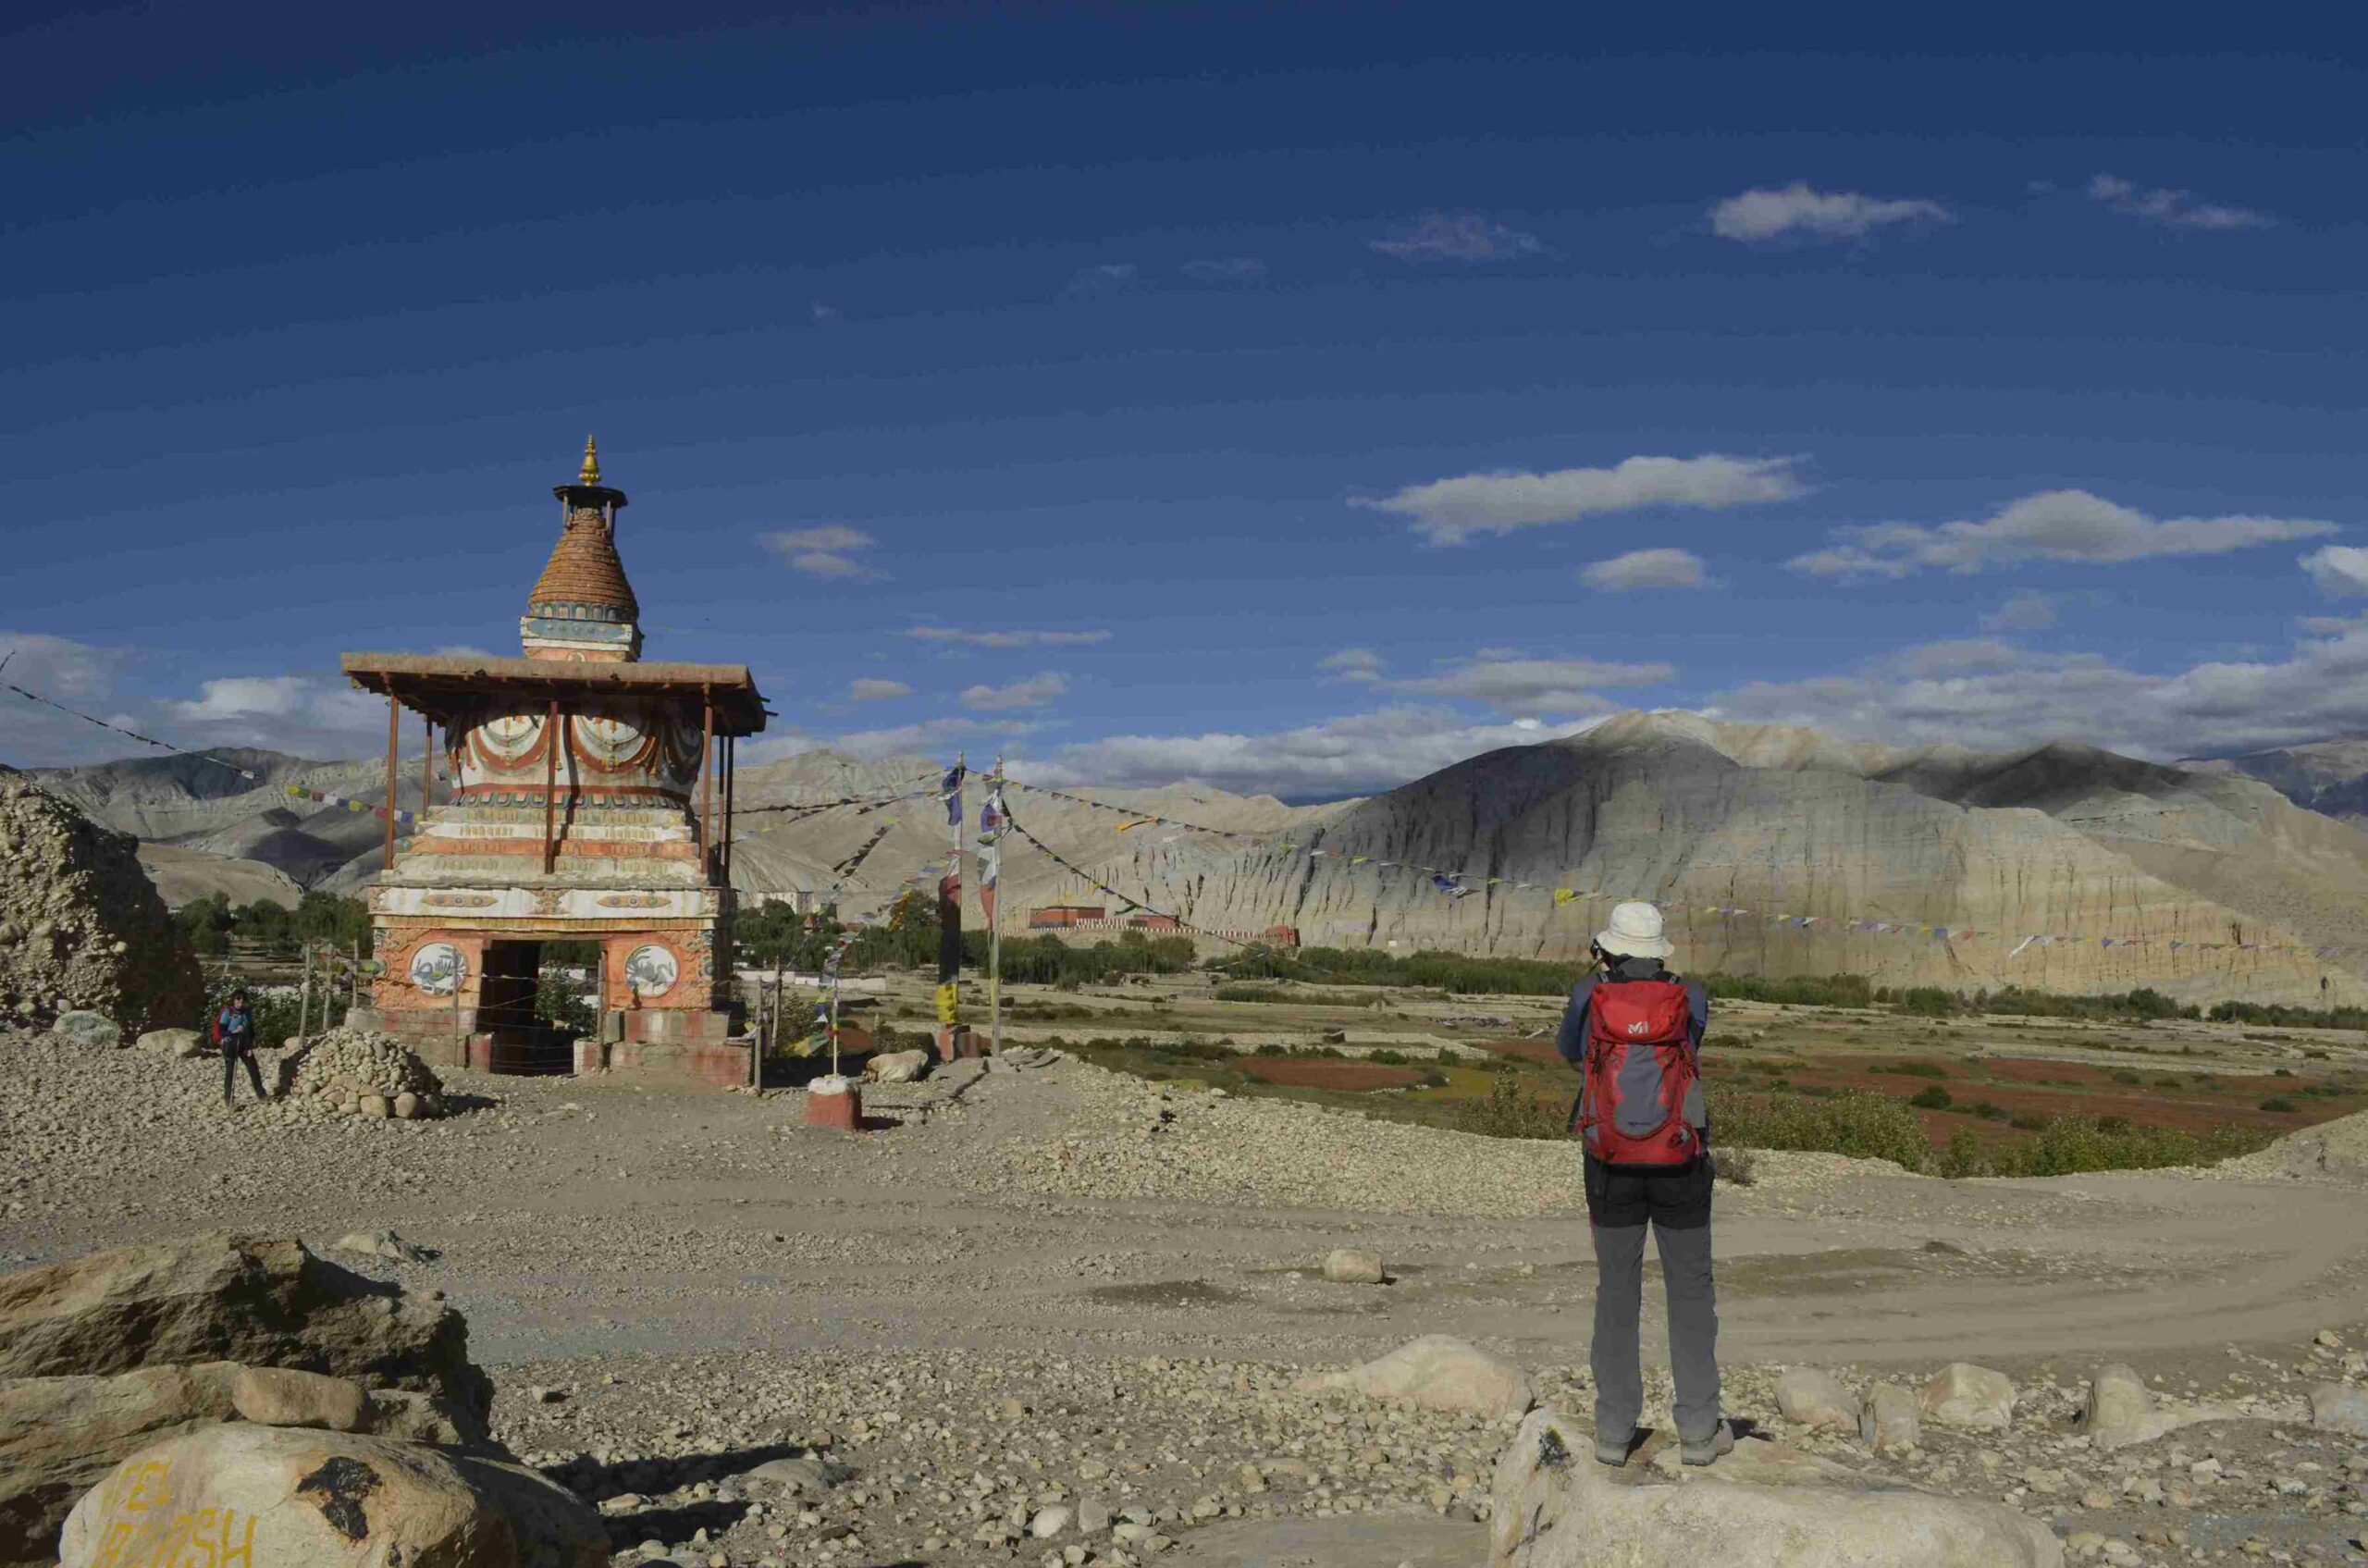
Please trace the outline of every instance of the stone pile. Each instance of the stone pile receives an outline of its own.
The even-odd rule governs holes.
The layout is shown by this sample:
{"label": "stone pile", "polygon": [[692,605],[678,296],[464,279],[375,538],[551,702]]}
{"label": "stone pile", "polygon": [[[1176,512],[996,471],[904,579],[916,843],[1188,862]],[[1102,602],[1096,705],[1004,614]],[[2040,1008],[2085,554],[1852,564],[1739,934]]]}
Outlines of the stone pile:
{"label": "stone pile", "polygon": [[444,1084],[427,1066],[392,1035],[363,1028],[341,1027],[314,1037],[292,1059],[292,1074],[285,1091],[286,1097],[301,1104],[309,1101],[347,1116],[412,1120],[445,1114]]}
{"label": "stone pile", "polygon": [[[30,1026],[46,1028],[62,1014],[88,1013],[128,1032],[190,1024],[204,1009],[203,982],[194,955],[136,857],[136,840],[96,824],[74,808],[10,772],[0,771],[0,1014]],[[87,1022],[77,1019],[78,1039],[100,1037]]]}

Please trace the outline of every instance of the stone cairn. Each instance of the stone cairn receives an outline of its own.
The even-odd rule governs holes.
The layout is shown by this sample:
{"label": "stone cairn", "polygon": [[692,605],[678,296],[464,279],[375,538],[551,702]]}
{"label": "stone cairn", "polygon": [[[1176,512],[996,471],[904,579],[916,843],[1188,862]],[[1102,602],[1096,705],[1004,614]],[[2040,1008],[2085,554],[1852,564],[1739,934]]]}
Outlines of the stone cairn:
{"label": "stone cairn", "polygon": [[294,1058],[294,1073],[285,1093],[289,1100],[325,1106],[341,1115],[377,1118],[416,1119],[446,1114],[443,1084],[427,1066],[392,1035],[368,1029],[341,1027],[314,1037]]}

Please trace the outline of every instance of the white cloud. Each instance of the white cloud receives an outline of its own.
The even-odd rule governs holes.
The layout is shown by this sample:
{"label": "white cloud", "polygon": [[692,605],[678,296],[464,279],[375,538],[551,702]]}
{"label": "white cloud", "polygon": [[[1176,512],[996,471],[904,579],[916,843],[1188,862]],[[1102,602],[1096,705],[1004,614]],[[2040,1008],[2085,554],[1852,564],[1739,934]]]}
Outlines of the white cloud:
{"label": "white cloud", "polygon": [[1140,281],[1140,269],[1135,264],[1106,264],[1082,268],[1074,274],[1064,290],[1071,294],[1104,292],[1129,288]]}
{"label": "white cloud", "polygon": [[1856,192],[1824,192],[1798,181],[1782,189],[1754,189],[1717,203],[1710,211],[1713,231],[1720,237],[1745,241],[1793,239],[1829,241],[1859,238],[1882,226],[1906,222],[1947,222],[1954,216],[1939,203],[1924,199],[1882,200]]}
{"label": "white cloud", "polygon": [[1655,548],[1632,551],[1583,568],[1578,575],[1585,585],[1605,591],[1630,591],[1643,589],[1699,589],[1710,586],[1703,560],[1686,549],[1669,548]]}
{"label": "white cloud", "polygon": [[2176,228],[2212,231],[2224,231],[2268,226],[2275,220],[2252,209],[2200,201],[2191,191],[2164,188],[2141,189],[2129,180],[2102,172],[2092,178],[2087,190],[2090,196],[2118,213]]}
{"label": "white cloud", "polygon": [[487,650],[475,645],[462,644],[448,644],[438,646],[431,650],[432,656],[440,657],[477,659],[481,660],[495,657]]}
{"label": "white cloud", "polygon": [[1372,649],[1360,647],[1346,648],[1319,660],[1316,668],[1331,673],[1329,678],[1334,681],[1352,683],[1372,683],[1381,680],[1386,665],[1385,661]]}
{"label": "white cloud", "polygon": [[1471,262],[1518,258],[1550,253],[1537,236],[1496,224],[1474,213],[1452,214],[1435,212],[1424,215],[1411,228],[1386,239],[1368,240],[1369,249],[1416,262],[1449,260]]}
{"label": "white cloud", "polygon": [[1042,707],[1067,690],[1067,677],[1059,673],[1047,672],[999,687],[979,685],[965,688],[958,697],[965,707],[977,710],[993,711],[1021,708]]}
{"label": "white cloud", "polygon": [[1534,720],[1476,725],[1446,710],[1398,707],[1264,734],[1211,733],[1195,735],[1117,735],[1058,748],[1043,759],[1010,764],[1012,775],[1038,784],[1145,787],[1192,779],[1242,794],[1266,793],[1297,798],[1329,798],[1378,793],[1482,753],[1513,746],[1527,746],[1584,732],[1599,719],[1545,724]]}
{"label": "white cloud", "polygon": [[1898,744],[1952,741],[1979,748],[2005,749],[2066,738],[2143,757],[2164,759],[2257,749],[2368,730],[2368,626],[2344,622],[2331,636],[2304,637],[2283,661],[2209,661],[2164,674],[2130,670],[2095,654],[2048,656],[2022,653],[1973,669],[1915,648],[1846,673],[1783,683],[1753,683],[1720,696],[1714,704],[1721,718],[1809,724],[1848,737]]}
{"label": "white cloud", "polygon": [[1180,269],[1186,277],[1199,282],[1243,284],[1263,280],[1268,272],[1267,264],[1256,257],[1232,257],[1189,261]]}
{"label": "white cloud", "polygon": [[2354,596],[2368,593],[2368,549],[2351,546],[2330,545],[2300,558],[2300,563],[2310,574],[2321,591],[2336,596]]}
{"label": "white cloud", "polygon": [[820,301],[814,301],[809,305],[809,317],[818,323],[837,319],[841,313],[836,307]]}
{"label": "white cloud", "polygon": [[764,545],[796,569],[816,576],[833,579],[872,579],[884,574],[855,558],[853,552],[870,549],[877,543],[874,537],[859,529],[840,525],[828,525],[807,528],[771,531],[760,537]]}
{"label": "white cloud", "polygon": [[[0,657],[6,658],[0,680],[132,730],[144,728],[138,717],[105,711],[123,654],[119,651],[44,634],[0,633]],[[0,688],[0,759],[19,766],[56,765],[109,759],[149,749],[55,709]]]}
{"label": "white cloud", "polygon": [[881,700],[912,696],[913,688],[904,683],[891,679],[874,678],[858,678],[851,682],[848,690],[848,698],[857,701]]}
{"label": "white cloud", "polygon": [[1097,644],[1106,641],[1113,636],[1108,630],[1055,631],[1038,630],[979,631],[939,625],[921,625],[905,629],[901,635],[915,639],[1002,649],[1049,646],[1075,646]]}
{"label": "white cloud", "polygon": [[1930,527],[1895,523],[1835,529],[1836,546],[1792,559],[1788,565],[1817,576],[1899,579],[1930,567],[1964,574],[2037,559],[2113,564],[2155,557],[2219,554],[2263,543],[2323,536],[2337,531],[2332,523],[2242,515],[2157,520],[2085,491],[2061,489],[2021,498],[1982,523],[1955,521]]}
{"label": "white cloud", "polygon": [[1042,727],[1037,722],[1020,720],[986,720],[957,716],[950,716],[892,728],[842,735],[821,744],[867,760],[899,755],[932,755],[948,741],[969,736],[1013,736],[1034,733]]}
{"label": "white cloud", "polygon": [[1575,521],[1587,516],[1662,505],[1713,509],[1782,501],[1806,492],[1793,470],[1796,458],[1746,459],[1709,454],[1688,459],[1634,455],[1610,468],[1573,468],[1544,473],[1500,471],[1470,474],[1404,488],[1382,500],[1357,500],[1354,504],[1410,518],[1417,531],[1439,545],[1463,542],[1476,534],[1507,532],[1519,527]]}
{"label": "white cloud", "polygon": [[206,681],[201,688],[203,694],[197,700],[174,702],[173,710],[182,719],[199,722],[240,718],[285,716],[301,710],[312,694],[313,682],[300,676],[237,677]]}
{"label": "white cloud", "polygon": [[1909,675],[1919,678],[1962,672],[1984,672],[2015,669],[2027,661],[2023,651],[1995,639],[1953,639],[1915,646],[1898,655],[1898,666]]}
{"label": "white cloud", "polygon": [[2054,596],[2032,591],[2023,591],[2014,595],[1996,610],[1986,613],[1980,619],[1981,629],[1992,632],[2029,632],[2044,630],[2054,625],[2059,618],[2057,603]]}
{"label": "white cloud", "polygon": [[1585,660],[1474,660],[1465,662],[1443,675],[1395,683],[1395,689],[1478,701],[1510,713],[1587,714],[1610,710],[1612,706],[1591,689],[1599,686],[1626,686],[1659,684],[1674,678],[1674,669],[1667,663],[1614,663]]}

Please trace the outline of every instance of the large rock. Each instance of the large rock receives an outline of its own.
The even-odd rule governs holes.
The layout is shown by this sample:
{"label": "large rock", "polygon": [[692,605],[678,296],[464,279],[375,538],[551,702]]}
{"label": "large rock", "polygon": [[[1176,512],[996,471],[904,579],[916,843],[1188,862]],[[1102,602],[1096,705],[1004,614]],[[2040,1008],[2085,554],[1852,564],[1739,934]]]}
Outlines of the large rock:
{"label": "large rock", "polygon": [[232,1386],[240,1369],[231,1364],[195,1367],[157,1366],[108,1377],[81,1376],[0,1379],[0,1565],[53,1562],[58,1533],[75,1501],[129,1455],[160,1439],[233,1416]]}
{"label": "large rock", "polygon": [[1874,1453],[1881,1455],[1893,1454],[1917,1445],[1920,1438],[1919,1410],[1915,1396],[1899,1384],[1881,1382],[1868,1390],[1860,1414],[1859,1428],[1861,1438]]}
{"label": "large rock", "polygon": [[150,1031],[140,1035],[135,1043],[140,1049],[155,1052],[181,1059],[192,1059],[204,1055],[204,1038],[198,1030],[184,1028],[168,1028]]}
{"label": "large rock", "polygon": [[1786,1419],[1812,1429],[1852,1430],[1859,1426],[1859,1403],[1841,1382],[1830,1374],[1812,1367],[1790,1367],[1781,1376],[1776,1391],[1779,1409]]}
{"label": "large rock", "polygon": [[2311,1387],[2308,1394],[2313,1426],[2354,1436],[2368,1437],[2368,1389],[2339,1383],[2322,1383]]}
{"label": "large rock", "polygon": [[1429,1410],[1474,1414],[1493,1417],[1521,1414],[1534,1402],[1534,1389],[1528,1375],[1517,1365],[1449,1336],[1433,1335],[1422,1337],[1376,1360],[1342,1371],[1301,1378],[1294,1387],[1302,1392],[1350,1391],[1378,1399],[1400,1401]]}
{"label": "large rock", "polygon": [[241,1418],[263,1425],[321,1428],[343,1432],[360,1431],[367,1426],[370,1407],[364,1389],[349,1379],[280,1367],[248,1367],[240,1369],[231,1389],[234,1406]]}
{"label": "large rock", "polygon": [[1377,1284],[1385,1282],[1386,1271],[1382,1254],[1374,1252],[1342,1248],[1334,1250],[1326,1255],[1323,1266],[1324,1277],[1329,1281],[1341,1283]]}
{"label": "large rock", "polygon": [[80,1009],[59,1013],[52,1026],[52,1033],[75,1044],[93,1048],[112,1048],[121,1044],[121,1031],[110,1018],[94,1011]]}
{"label": "large rock", "polygon": [[2010,1426],[2016,1393],[2013,1384],[2004,1374],[1970,1364],[1955,1363],[1945,1367],[1926,1384],[1918,1396],[1922,1414],[1938,1425],[1975,1429],[2004,1429]]}
{"label": "large rock", "polygon": [[472,1421],[474,1437],[482,1437],[491,1397],[490,1380],[468,1361],[466,1321],[450,1306],[413,1297],[316,1257],[296,1241],[215,1234],[86,1256],[0,1278],[0,1377],[109,1374],[156,1364],[227,1361],[316,1372],[379,1388],[413,1389],[438,1395]]}
{"label": "large rock", "polygon": [[2113,1364],[2099,1368],[2090,1380],[2078,1428],[2097,1450],[2110,1450],[2155,1440],[2171,1432],[2205,1421],[2246,1418],[2241,1411],[2221,1406],[2159,1402],[2137,1373],[2126,1364]]}
{"label": "large rock", "polygon": [[1681,1562],[1744,1568],[2062,1568],[2063,1548],[2044,1526],[1998,1504],[1953,1499],[1854,1472],[1778,1444],[1747,1438],[1707,1471],[1681,1472],[1666,1450],[1656,1462],[1612,1468],[1594,1463],[1592,1428],[1550,1407],[1532,1414],[1498,1462],[1492,1491],[1490,1568],[1665,1568]]}
{"label": "large rock", "polygon": [[238,1423],[206,1428],[150,1447],[126,1460],[74,1507],[60,1540],[60,1568],[100,1568],[122,1563],[224,1562],[243,1549],[251,1568],[390,1568],[394,1563],[456,1568],[607,1568],[610,1541],[598,1513],[564,1489],[523,1467],[374,1437]]}
{"label": "large rock", "polygon": [[0,777],[0,1016],[27,1018],[43,1026],[62,1014],[86,1010],[133,1032],[192,1024],[205,1006],[202,980],[194,954],[137,858],[136,840],[100,825],[56,794],[12,772]]}
{"label": "large rock", "polygon": [[927,1075],[932,1054],[924,1050],[915,1049],[875,1055],[867,1061],[864,1071],[866,1079],[882,1083],[899,1083],[915,1081]]}

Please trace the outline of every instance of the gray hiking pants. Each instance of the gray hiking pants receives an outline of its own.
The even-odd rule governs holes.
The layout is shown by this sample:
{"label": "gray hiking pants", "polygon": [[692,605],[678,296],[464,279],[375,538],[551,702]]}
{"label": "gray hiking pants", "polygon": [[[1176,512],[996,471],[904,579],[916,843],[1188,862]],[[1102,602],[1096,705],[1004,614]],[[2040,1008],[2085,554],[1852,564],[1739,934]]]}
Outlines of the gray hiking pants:
{"label": "gray hiking pants", "polygon": [[1701,1443],[1714,1437],[1721,1417],[1710,1224],[1711,1164],[1706,1157],[1685,1173],[1645,1176],[1613,1170],[1588,1160],[1586,1188],[1598,1274],[1591,1361],[1597,1393],[1597,1430],[1600,1438],[1626,1438],[1634,1432],[1641,1414],[1640,1323],[1644,1247],[1648,1221],[1662,1263],[1676,1419],[1681,1440]]}

